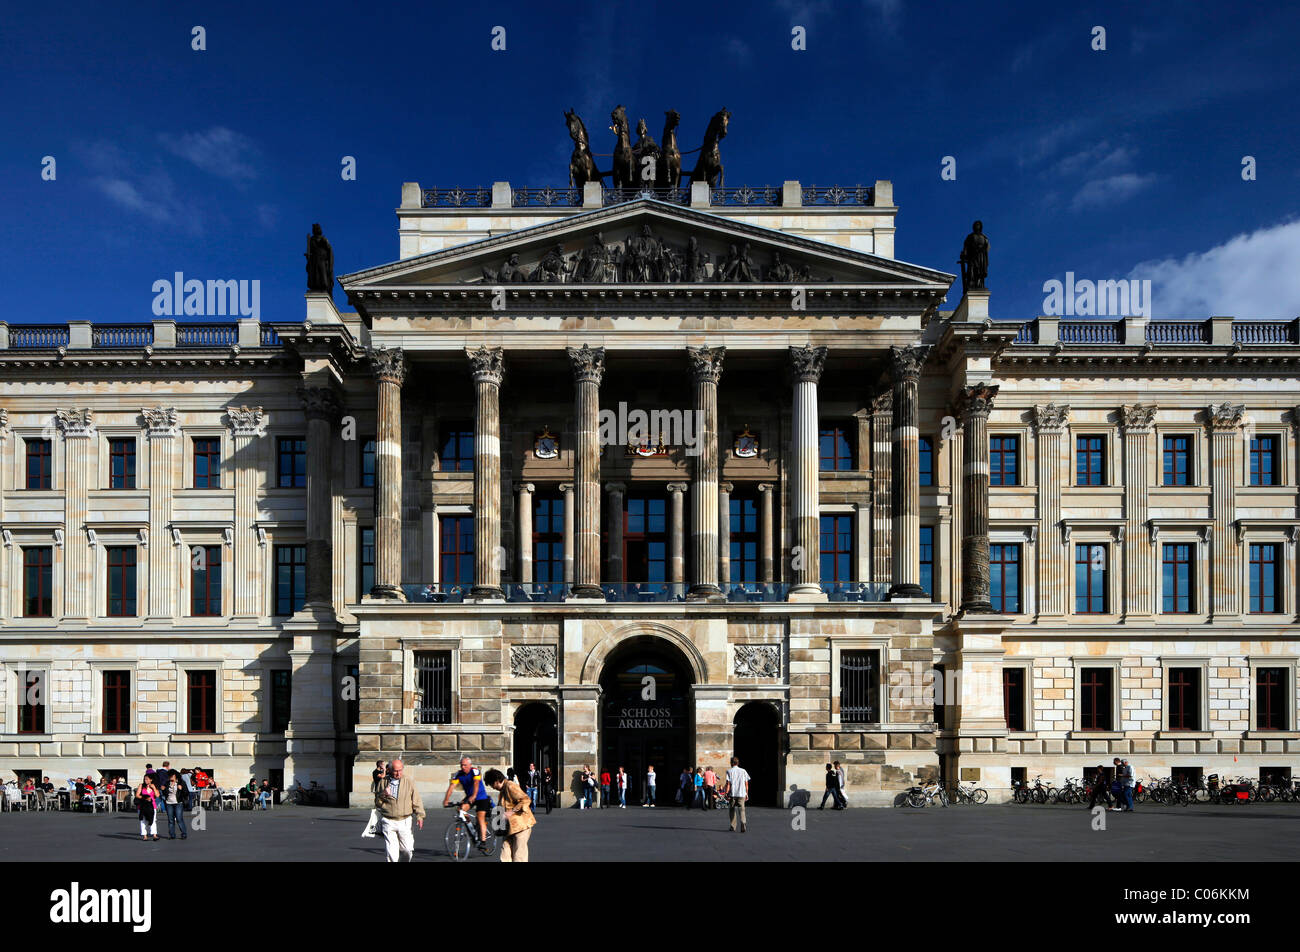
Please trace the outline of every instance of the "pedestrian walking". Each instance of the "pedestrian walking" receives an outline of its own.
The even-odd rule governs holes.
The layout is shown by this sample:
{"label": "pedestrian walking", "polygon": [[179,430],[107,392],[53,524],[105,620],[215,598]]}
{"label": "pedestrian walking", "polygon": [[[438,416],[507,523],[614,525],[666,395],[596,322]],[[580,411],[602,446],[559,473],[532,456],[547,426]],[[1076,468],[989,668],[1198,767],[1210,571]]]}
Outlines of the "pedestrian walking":
{"label": "pedestrian walking", "polygon": [[1134,800],[1134,790],[1136,783],[1134,772],[1128,761],[1124,759],[1121,763],[1121,791],[1126,812],[1134,812],[1135,807]]}
{"label": "pedestrian walking", "polygon": [[825,768],[825,789],[822,801],[818,809],[824,809],[827,798],[831,798],[833,810],[841,809],[840,800],[838,775],[832,763],[826,763]]}
{"label": "pedestrian walking", "polygon": [[185,823],[185,810],[189,808],[190,790],[180,775],[173,771],[170,776],[163,792],[163,801],[167,816],[169,833],[169,839],[176,839],[176,830],[179,825],[182,840],[187,839],[187,831]]}
{"label": "pedestrian walking", "polygon": [[688,809],[692,804],[694,789],[694,778],[693,771],[688,767],[684,767],[679,777],[679,787],[677,795],[677,802]]}
{"label": "pedestrian walking", "polygon": [[717,797],[717,788],[716,790],[717,779],[716,774],[711,764],[705,768],[703,776],[704,783],[705,807],[710,810],[715,809]]}
{"label": "pedestrian walking", "polygon": [[426,815],[421,796],[416,789],[413,779],[404,773],[404,762],[395,758],[381,780],[375,795],[375,808],[380,811],[380,829],[385,841],[386,862],[409,862],[413,861],[414,843],[412,820],[420,830]]}
{"label": "pedestrian walking", "polygon": [[584,765],[580,778],[580,809],[591,809],[596,783],[596,778],[588,766]]}
{"label": "pedestrian walking", "polygon": [[627,775],[623,766],[619,766],[615,779],[615,783],[617,790],[620,810],[626,808]]}
{"label": "pedestrian walking", "polygon": [[698,805],[701,809],[705,809],[705,800],[703,790],[704,782],[702,768],[696,767],[692,777],[692,806]]}
{"label": "pedestrian walking", "polygon": [[542,778],[541,772],[537,770],[535,763],[530,762],[527,770],[524,776],[525,782],[525,790],[531,802],[536,802],[538,797],[538,791]]}
{"label": "pedestrian walking", "polygon": [[493,789],[499,792],[499,805],[508,827],[508,832],[502,839],[500,862],[528,862],[528,843],[532,828],[537,822],[531,807],[532,801],[516,781],[506,778],[499,770],[490,769],[483,779]]}
{"label": "pedestrian walking", "polygon": [[838,785],[838,796],[841,809],[847,809],[847,797],[845,791],[847,784],[847,776],[845,768],[841,765],[839,761],[834,761],[833,764],[836,770]]}
{"label": "pedestrian walking", "polygon": [[136,792],[135,801],[140,822],[141,839],[147,841],[151,835],[153,840],[157,841],[157,803],[158,791],[154,784],[155,773],[150,773],[145,776]]}
{"label": "pedestrian walking", "polygon": [[647,769],[646,779],[647,797],[646,801],[641,806],[655,808],[656,792],[656,784],[657,780],[655,770],[653,765],[649,765]]}
{"label": "pedestrian walking", "polygon": [[1122,812],[1123,808],[1123,796],[1122,765],[1120,758],[1116,757],[1113,760],[1113,774],[1110,786],[1110,792],[1113,797],[1114,805],[1110,808],[1110,812]]}
{"label": "pedestrian walking", "polygon": [[1104,765],[1100,764],[1096,768],[1096,772],[1093,779],[1090,797],[1087,807],[1089,811],[1093,809],[1099,799],[1109,806],[1110,796],[1107,787]]}
{"label": "pedestrian walking", "polygon": [[607,768],[601,773],[601,799],[600,806],[603,808],[610,806],[611,780],[611,776]]}
{"label": "pedestrian walking", "polygon": [[727,770],[724,792],[729,802],[730,831],[735,832],[737,828],[737,817],[739,820],[739,828],[742,833],[747,831],[746,805],[748,797],[748,785],[751,777],[739,764],[738,758],[733,756],[730,760],[731,767]]}
{"label": "pedestrian walking", "polygon": [[543,768],[542,775],[543,795],[546,803],[554,803],[555,793],[554,779],[550,766]]}

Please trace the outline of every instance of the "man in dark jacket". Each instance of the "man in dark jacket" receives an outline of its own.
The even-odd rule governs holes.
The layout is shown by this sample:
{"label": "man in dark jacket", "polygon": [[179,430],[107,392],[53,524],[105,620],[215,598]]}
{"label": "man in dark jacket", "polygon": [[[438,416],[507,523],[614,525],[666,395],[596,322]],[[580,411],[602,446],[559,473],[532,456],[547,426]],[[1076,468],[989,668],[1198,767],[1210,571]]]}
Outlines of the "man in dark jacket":
{"label": "man in dark jacket", "polygon": [[1092,788],[1087,808],[1091,811],[1099,800],[1108,805],[1110,801],[1104,765],[1098,764],[1092,782]]}
{"label": "man in dark jacket", "polygon": [[176,827],[179,826],[182,840],[187,839],[187,830],[185,820],[185,812],[189,805],[190,791],[178,772],[173,770],[165,781],[160,793],[160,801],[165,807],[168,821],[169,839],[176,839]]}

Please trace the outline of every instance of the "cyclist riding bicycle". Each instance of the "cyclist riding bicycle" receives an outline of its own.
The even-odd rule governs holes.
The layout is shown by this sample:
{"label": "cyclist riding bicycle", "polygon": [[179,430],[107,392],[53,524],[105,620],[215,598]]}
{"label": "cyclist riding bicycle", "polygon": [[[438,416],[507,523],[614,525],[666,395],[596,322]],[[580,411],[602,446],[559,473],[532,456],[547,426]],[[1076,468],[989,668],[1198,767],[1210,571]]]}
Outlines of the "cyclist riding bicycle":
{"label": "cyclist riding bicycle", "polygon": [[465,796],[458,808],[467,813],[471,806],[476,810],[480,841],[477,848],[482,852],[487,852],[488,835],[487,817],[493,808],[493,802],[488,795],[486,786],[481,778],[479,769],[473,766],[471,758],[467,756],[460,760],[460,771],[453,776],[444,799],[444,807],[450,805],[452,795],[459,786]]}

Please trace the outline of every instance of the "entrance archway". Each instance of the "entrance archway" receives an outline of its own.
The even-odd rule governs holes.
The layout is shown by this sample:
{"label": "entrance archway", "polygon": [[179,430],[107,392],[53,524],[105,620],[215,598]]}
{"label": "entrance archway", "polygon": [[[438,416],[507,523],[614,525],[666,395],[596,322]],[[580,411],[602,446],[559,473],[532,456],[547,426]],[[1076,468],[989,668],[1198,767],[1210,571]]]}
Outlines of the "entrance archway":
{"label": "entrance archway", "polygon": [[598,770],[615,776],[620,765],[628,772],[628,804],[642,804],[646,796],[646,767],[653,765],[657,776],[656,804],[669,807],[683,767],[694,764],[693,723],[691,704],[692,670],[687,658],[667,640],[654,637],[633,637],[621,644],[607,656],[601,674],[601,759]]}
{"label": "entrance archway", "polygon": [[540,772],[547,767],[551,768],[553,776],[559,777],[559,765],[557,761],[557,724],[556,711],[549,705],[538,701],[522,705],[515,715],[514,750],[513,766],[520,777],[525,776],[530,762],[535,764]]}
{"label": "entrance archway", "polygon": [[743,705],[737,712],[734,719],[734,753],[751,778],[749,793],[751,803],[756,806],[779,806],[778,795],[780,784],[780,752],[781,718],[777,707],[769,701],[752,701]]}

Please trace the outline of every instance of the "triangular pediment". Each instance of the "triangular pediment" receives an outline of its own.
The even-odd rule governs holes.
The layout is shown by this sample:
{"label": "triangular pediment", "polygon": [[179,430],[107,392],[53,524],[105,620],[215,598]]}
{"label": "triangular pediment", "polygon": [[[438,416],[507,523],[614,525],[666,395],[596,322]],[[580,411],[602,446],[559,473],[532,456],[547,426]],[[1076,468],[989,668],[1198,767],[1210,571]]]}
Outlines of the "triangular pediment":
{"label": "triangular pediment", "polygon": [[555,221],[467,243],[339,277],[346,291],[389,291],[493,285],[567,286],[696,284],[783,285],[804,284],[935,292],[945,292],[955,276],[915,265],[653,199],[639,199],[629,203],[583,212]]}

